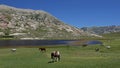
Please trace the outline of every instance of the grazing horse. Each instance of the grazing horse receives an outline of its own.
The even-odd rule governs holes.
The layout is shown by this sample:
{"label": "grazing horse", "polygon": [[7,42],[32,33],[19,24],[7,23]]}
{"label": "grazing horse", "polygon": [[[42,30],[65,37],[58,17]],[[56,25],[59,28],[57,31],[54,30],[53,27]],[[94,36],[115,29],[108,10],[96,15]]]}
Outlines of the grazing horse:
{"label": "grazing horse", "polygon": [[46,52],[46,49],[44,48],[40,48],[38,49],[42,52]]}
{"label": "grazing horse", "polygon": [[60,52],[58,51],[53,51],[51,54],[51,58],[53,62],[55,61],[57,61],[55,62],[60,61]]}

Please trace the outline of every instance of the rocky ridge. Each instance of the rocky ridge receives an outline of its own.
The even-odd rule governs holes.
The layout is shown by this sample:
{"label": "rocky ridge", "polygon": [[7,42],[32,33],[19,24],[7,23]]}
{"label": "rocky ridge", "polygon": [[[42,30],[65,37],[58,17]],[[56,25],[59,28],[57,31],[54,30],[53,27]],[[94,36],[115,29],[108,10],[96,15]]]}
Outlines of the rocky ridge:
{"label": "rocky ridge", "polygon": [[59,20],[55,17],[48,13],[42,10],[38,10],[24,9],[19,9],[17,8],[4,5],[0,5],[0,35],[11,35],[15,37],[16,38],[30,38],[47,39],[72,39],[77,38],[81,36],[90,36],[90,34],[86,33],[82,30],[69,25],[64,23],[63,22]]}

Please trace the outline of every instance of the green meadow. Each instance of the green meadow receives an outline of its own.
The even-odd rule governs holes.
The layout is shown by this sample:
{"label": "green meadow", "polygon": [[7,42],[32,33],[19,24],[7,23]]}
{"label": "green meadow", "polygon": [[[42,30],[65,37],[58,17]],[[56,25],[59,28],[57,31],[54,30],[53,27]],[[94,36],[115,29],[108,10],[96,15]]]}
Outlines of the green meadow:
{"label": "green meadow", "polygon": [[[47,51],[45,52],[41,52],[37,49],[39,48],[17,48],[17,51],[15,52],[11,52],[11,48],[1,49],[0,50],[0,68],[120,68],[120,37],[119,35],[111,37],[111,35],[104,35],[105,37],[111,39],[109,40],[102,40],[104,43],[106,45],[104,46],[96,45],[90,45],[86,47],[78,46],[63,47],[57,48],[47,48]],[[55,50],[59,50],[61,54],[61,60],[59,62],[49,63],[47,62],[51,61],[50,57],[50,53]],[[105,46],[107,46],[109,46],[108,45],[112,47],[109,49],[108,50]],[[96,53],[95,48],[99,48],[100,50],[97,52]]]}

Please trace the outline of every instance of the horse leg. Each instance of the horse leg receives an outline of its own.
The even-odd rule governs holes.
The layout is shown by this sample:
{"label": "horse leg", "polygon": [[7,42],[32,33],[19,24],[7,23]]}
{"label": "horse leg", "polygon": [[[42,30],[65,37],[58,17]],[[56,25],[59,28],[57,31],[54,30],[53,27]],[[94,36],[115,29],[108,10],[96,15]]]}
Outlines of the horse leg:
{"label": "horse leg", "polygon": [[60,61],[60,55],[58,55],[58,61]]}

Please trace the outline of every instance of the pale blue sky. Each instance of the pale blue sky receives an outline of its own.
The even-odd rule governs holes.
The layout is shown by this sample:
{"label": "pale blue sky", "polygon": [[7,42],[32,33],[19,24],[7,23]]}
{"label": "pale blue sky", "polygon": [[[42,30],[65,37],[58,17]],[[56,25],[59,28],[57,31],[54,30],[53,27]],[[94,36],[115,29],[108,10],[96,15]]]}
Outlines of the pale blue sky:
{"label": "pale blue sky", "polygon": [[4,4],[10,6],[12,6],[18,8],[30,9],[39,10],[43,10],[51,14],[59,19],[65,23],[69,24],[76,27],[82,27],[99,26],[116,25],[120,25],[120,0],[0,0],[0,4]]}

